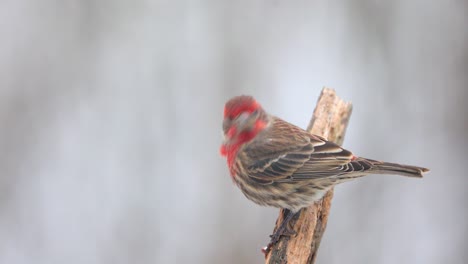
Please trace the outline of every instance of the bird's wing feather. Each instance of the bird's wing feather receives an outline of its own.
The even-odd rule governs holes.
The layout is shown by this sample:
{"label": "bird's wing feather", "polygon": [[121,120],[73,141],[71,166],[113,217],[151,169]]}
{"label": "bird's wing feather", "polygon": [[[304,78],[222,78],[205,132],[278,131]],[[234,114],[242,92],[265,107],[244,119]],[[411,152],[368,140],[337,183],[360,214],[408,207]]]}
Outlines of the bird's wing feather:
{"label": "bird's wing feather", "polygon": [[274,182],[297,181],[309,179],[329,177],[342,174],[352,171],[364,169],[364,167],[353,161],[353,154],[337,145],[321,137],[313,135],[304,130],[278,118],[274,118],[271,125],[259,134],[257,138],[248,143],[239,154],[244,156],[243,158],[244,162],[243,166],[250,177],[257,182],[267,184]]}

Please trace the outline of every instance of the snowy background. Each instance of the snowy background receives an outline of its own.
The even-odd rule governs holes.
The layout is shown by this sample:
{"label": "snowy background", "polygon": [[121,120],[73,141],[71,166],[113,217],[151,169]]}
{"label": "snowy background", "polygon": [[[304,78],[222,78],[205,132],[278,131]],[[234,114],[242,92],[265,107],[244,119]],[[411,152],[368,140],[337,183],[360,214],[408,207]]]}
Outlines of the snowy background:
{"label": "snowy background", "polygon": [[25,263],[263,263],[260,248],[267,243],[278,213],[277,209],[259,207],[247,200],[231,182],[225,162],[219,155],[223,103],[233,95],[246,94],[255,96],[267,111],[302,127],[307,126],[322,86],[334,87],[342,98],[353,102],[354,108],[344,146],[365,157],[429,167],[433,171],[422,180],[399,177],[372,176],[336,187],[330,219],[319,253],[318,263],[465,263],[468,258],[468,201],[466,164],[468,141],[468,1],[353,1],[346,4],[327,1],[110,1],[5,0],[0,5],[0,263],[20,264]]}

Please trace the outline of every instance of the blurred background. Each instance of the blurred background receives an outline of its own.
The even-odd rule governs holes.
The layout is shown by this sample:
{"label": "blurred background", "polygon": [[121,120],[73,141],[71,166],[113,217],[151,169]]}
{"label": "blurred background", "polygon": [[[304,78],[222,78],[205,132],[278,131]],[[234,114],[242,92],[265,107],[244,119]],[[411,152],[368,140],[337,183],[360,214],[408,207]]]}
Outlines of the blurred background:
{"label": "blurred background", "polygon": [[231,181],[224,159],[219,154],[222,112],[225,101],[234,95],[249,94],[257,98],[267,111],[302,127],[307,126],[322,86],[334,87],[341,98],[354,102],[354,109],[343,146],[364,157],[429,167],[433,171],[422,180],[376,175],[336,187],[329,224],[319,251],[318,263],[462,263],[467,261],[468,223],[466,159],[468,119],[468,1],[354,1],[347,4],[324,1],[68,1],[5,0],[0,5],[0,263],[263,263],[260,248],[268,243],[278,213],[277,209],[260,207],[247,200]]}

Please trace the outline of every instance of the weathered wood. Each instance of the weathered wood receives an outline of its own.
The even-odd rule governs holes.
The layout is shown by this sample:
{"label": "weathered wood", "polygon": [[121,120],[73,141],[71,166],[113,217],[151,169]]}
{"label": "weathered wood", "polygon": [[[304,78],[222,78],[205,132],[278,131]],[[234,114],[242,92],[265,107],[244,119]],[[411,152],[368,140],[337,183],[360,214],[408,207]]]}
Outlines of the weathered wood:
{"label": "weathered wood", "polygon": [[[331,200],[333,196],[333,188],[322,199],[311,206],[301,210],[299,216],[296,216],[291,222],[298,235],[289,237],[283,236],[277,244],[273,246],[266,256],[266,263],[315,263],[320,242],[326,227],[327,222],[331,205]],[[352,110],[352,104],[344,101],[338,97],[333,89],[323,88],[322,92],[319,98],[311,120],[307,129],[310,133],[322,136],[340,145],[343,143],[346,129]],[[283,219],[283,210],[281,210],[275,226],[276,231]]]}

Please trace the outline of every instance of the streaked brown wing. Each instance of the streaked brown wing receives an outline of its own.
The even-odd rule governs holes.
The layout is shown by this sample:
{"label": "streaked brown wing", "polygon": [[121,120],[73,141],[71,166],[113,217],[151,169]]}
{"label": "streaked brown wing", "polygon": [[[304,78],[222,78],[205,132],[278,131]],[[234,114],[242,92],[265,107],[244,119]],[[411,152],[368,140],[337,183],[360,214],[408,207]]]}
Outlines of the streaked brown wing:
{"label": "streaked brown wing", "polygon": [[326,141],[324,145],[314,147],[314,152],[310,155],[310,159],[300,168],[292,175],[292,180],[297,180],[329,177],[343,174],[349,172],[348,169],[350,163],[353,158],[353,154],[349,151],[344,149],[332,142]]}
{"label": "streaked brown wing", "polygon": [[259,134],[257,138],[248,144],[239,154],[243,155],[244,165],[246,172],[251,178],[260,183],[268,184],[274,182],[278,182],[300,180],[327,177],[340,174],[347,172],[348,167],[347,165],[353,157],[352,153],[331,142],[327,141],[321,137],[312,135],[302,129],[275,117],[272,126]]}

